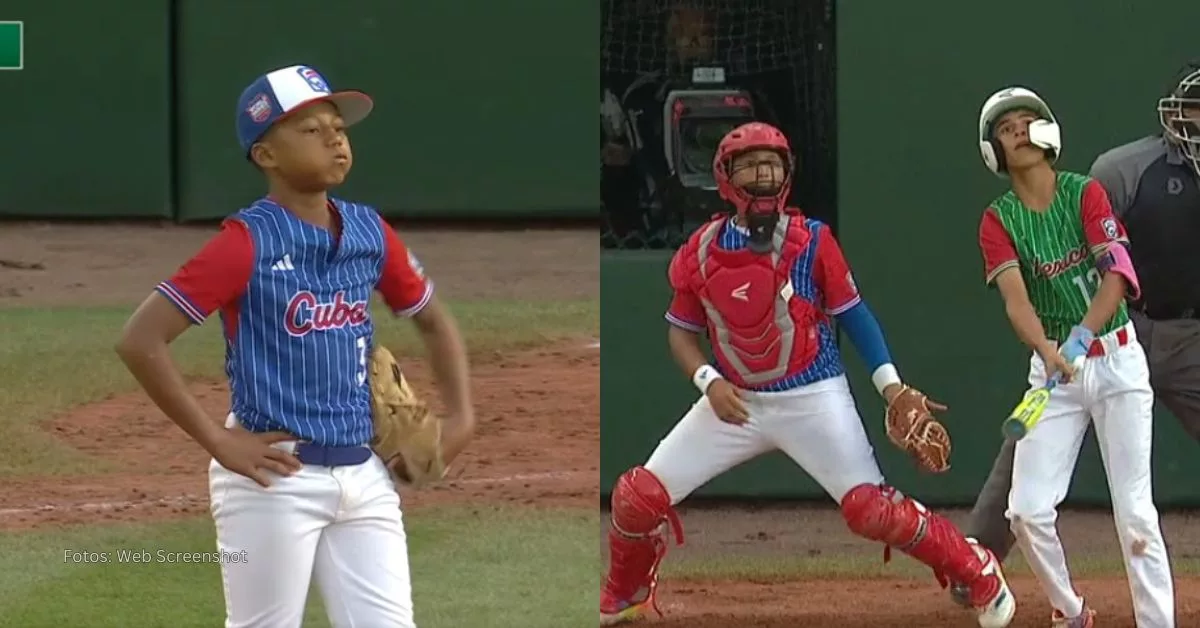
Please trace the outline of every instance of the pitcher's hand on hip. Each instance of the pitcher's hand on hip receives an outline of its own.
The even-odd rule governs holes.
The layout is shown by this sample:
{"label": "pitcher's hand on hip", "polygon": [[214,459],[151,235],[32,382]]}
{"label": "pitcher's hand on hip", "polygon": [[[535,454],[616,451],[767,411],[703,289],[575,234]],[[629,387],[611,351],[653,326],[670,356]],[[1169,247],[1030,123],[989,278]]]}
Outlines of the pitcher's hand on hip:
{"label": "pitcher's hand on hip", "polygon": [[272,446],[276,443],[296,439],[294,435],[282,432],[253,433],[239,427],[227,428],[224,437],[215,444],[212,455],[225,469],[249,478],[265,488],[270,487],[270,478],[265,471],[271,471],[283,476],[289,476],[302,468],[303,464],[292,454]]}

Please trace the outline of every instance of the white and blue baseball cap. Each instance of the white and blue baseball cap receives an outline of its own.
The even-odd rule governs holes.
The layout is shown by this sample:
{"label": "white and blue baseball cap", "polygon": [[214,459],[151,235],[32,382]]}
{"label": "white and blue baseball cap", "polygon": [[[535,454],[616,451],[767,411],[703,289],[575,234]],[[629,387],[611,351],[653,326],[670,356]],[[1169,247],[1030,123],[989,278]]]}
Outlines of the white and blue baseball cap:
{"label": "white and blue baseball cap", "polygon": [[333,91],[322,75],[313,68],[303,65],[294,65],[272,71],[258,78],[243,91],[238,102],[236,127],[238,137],[243,153],[248,155],[252,145],[261,139],[271,126],[305,106],[320,102],[329,102],[337,108],[347,126],[355,124],[366,118],[373,108],[373,100],[363,92],[351,90]]}

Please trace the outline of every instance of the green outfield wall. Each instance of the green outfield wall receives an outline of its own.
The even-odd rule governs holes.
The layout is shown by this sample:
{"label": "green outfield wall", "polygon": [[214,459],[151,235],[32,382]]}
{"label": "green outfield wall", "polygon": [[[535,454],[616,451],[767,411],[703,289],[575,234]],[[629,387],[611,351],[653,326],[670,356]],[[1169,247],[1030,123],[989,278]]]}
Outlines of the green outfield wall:
{"label": "green outfield wall", "polygon": [[56,0],[8,0],[0,6],[0,21],[25,21],[24,69],[0,71],[0,127],[3,131],[5,153],[0,174],[0,216],[48,216],[84,218],[138,217],[171,217],[170,115],[168,2],[145,0],[129,4],[119,18],[111,4]]}
{"label": "green outfield wall", "polygon": [[[376,111],[353,132],[356,169],[341,194],[371,202],[393,216],[598,216],[599,193],[594,131],[599,75],[596,41],[599,5],[538,0],[515,3],[483,3],[460,0],[415,3],[386,0],[358,0],[352,8],[320,0],[292,0],[282,12],[275,1],[209,0],[181,3],[180,60],[184,80],[180,84],[180,216],[187,219],[224,215],[261,189],[254,171],[240,158],[233,127],[234,104],[240,90],[264,69],[300,62],[320,68],[336,88],[361,88],[376,98]],[[304,36],[319,27],[322,37]]]}
{"label": "green outfield wall", "polygon": [[0,7],[0,20],[24,20],[28,50],[24,70],[0,73],[0,90],[9,95],[0,100],[8,147],[0,215],[157,216],[199,220],[223,217],[262,194],[261,178],[239,153],[234,128],[235,104],[240,91],[261,72],[298,62],[318,67],[336,88],[360,88],[376,98],[376,110],[353,133],[355,169],[339,195],[371,203],[393,217],[516,219],[599,217],[599,200],[595,124],[599,79],[599,4],[533,0],[517,3],[482,3],[459,0],[420,3],[361,0],[349,6],[315,0],[227,1],[137,0],[116,16],[111,6],[55,0],[15,0]]}
{"label": "green outfield wall", "polygon": [[[856,271],[857,282],[884,325],[894,355],[906,379],[943,400],[952,408],[945,418],[954,439],[953,470],[941,477],[921,476],[888,442],[881,429],[882,407],[847,342],[852,382],[886,475],[896,484],[935,504],[972,503],[1000,444],[999,423],[1024,392],[1027,357],[1009,330],[998,296],[984,288],[976,235],[981,211],[1004,185],[981,165],[975,129],[980,105],[991,92],[1010,84],[1024,84],[1046,97],[1063,125],[1063,168],[1085,171],[1101,150],[1156,131],[1156,102],[1179,65],[1196,53],[1191,32],[1200,15],[1200,4],[1176,0],[1144,8],[1113,0],[1078,5],[1017,0],[998,13],[950,0],[911,3],[865,0],[837,3],[839,236]],[[606,492],[622,470],[645,459],[662,436],[694,400],[695,391],[669,360],[662,314],[669,301],[665,255],[615,251],[602,259],[602,491]],[[1156,496],[1163,505],[1199,505],[1197,447],[1167,414],[1158,414],[1154,453]],[[697,494],[712,497],[816,498],[821,490],[805,475],[778,456],[746,465],[702,488]],[[1105,503],[1107,491],[1097,449],[1089,436],[1069,499],[1076,503]],[[1054,36],[1038,42],[1034,26],[1022,33],[1023,16],[1056,26]]]}

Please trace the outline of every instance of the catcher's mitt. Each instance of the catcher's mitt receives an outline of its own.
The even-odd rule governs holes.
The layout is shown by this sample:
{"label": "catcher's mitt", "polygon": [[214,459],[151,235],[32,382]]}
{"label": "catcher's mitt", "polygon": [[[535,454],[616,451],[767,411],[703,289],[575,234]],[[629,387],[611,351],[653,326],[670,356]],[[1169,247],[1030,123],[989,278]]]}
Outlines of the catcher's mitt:
{"label": "catcher's mitt", "polygon": [[950,436],[944,426],[935,419],[928,404],[928,397],[920,391],[906,386],[891,402],[887,408],[885,423],[888,437],[896,446],[912,455],[921,469],[935,473],[940,473],[950,469],[949,460],[951,449]]}
{"label": "catcher's mitt", "polygon": [[375,452],[383,459],[397,481],[415,487],[444,478],[445,471],[441,448],[441,421],[430,413],[429,408],[411,389],[393,355],[386,348],[376,345],[371,353],[370,382],[374,436],[371,445]]}

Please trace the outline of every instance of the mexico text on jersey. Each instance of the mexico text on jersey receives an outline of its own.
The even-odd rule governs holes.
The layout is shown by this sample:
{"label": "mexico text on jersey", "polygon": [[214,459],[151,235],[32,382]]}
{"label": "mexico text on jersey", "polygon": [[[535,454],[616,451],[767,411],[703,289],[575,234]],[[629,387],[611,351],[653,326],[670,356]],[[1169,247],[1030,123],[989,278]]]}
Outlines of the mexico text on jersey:
{"label": "mexico text on jersey", "polygon": [[[1019,268],[1033,306],[1046,329],[1047,337],[1061,341],[1067,337],[1071,328],[1084,318],[1101,283],[1102,276],[1093,256],[1112,244],[1127,242],[1124,228],[1113,215],[1103,188],[1094,179],[1068,172],[1059,172],[1056,197],[1045,211],[1034,211],[1027,207],[1010,191],[993,202],[985,214],[980,227],[980,244],[984,257],[987,282],[991,283],[1000,273],[1009,268]],[[1113,318],[1101,331],[1100,335],[1116,329],[1128,322],[1126,307],[1122,303]]]}

